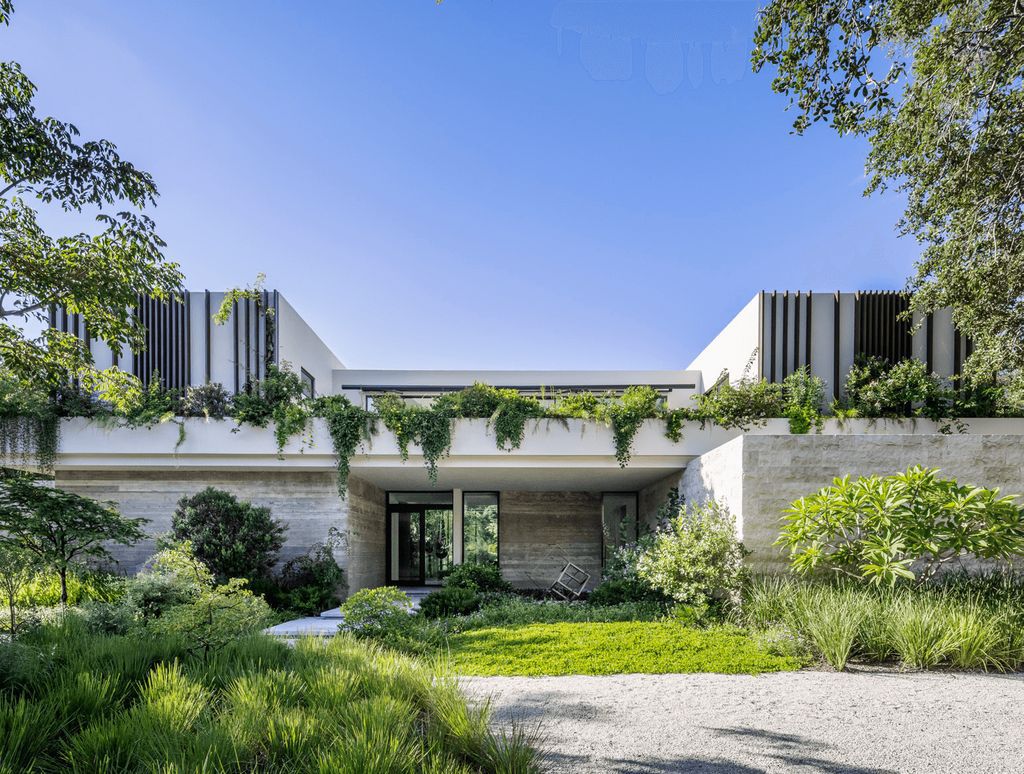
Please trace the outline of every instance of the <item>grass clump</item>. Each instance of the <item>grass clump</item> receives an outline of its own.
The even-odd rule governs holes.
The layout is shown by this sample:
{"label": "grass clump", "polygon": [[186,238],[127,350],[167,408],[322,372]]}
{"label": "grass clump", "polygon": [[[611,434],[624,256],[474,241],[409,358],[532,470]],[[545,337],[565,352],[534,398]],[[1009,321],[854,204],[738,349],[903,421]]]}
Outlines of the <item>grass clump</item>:
{"label": "grass clump", "polygon": [[757,632],[769,632],[778,640],[781,631],[802,642],[810,652],[839,671],[845,669],[849,662],[874,663],[896,663],[910,669],[946,668],[1008,672],[1024,667],[1024,580],[1008,572],[977,576],[955,575],[922,585],[897,585],[893,587],[867,587],[850,582],[814,582],[783,576],[758,577],[748,584],[738,622]]}
{"label": "grass clump", "polygon": [[797,657],[775,655],[760,647],[743,631],[730,627],[700,629],[685,627],[670,621],[624,622],[533,624],[509,628],[483,628],[465,632],[450,639],[452,666],[458,673],[470,675],[598,675],[628,673],[675,673],[708,672],[753,674],[796,669],[802,665]]}
{"label": "grass clump", "polygon": [[499,733],[490,731],[488,707],[468,705],[454,680],[416,660],[342,634],[330,640],[306,639],[291,647],[262,635],[247,636],[205,656],[167,637],[161,642],[137,637],[92,634],[71,619],[68,625],[39,627],[15,642],[0,644],[4,677],[0,703],[0,771],[321,772],[531,772],[539,767],[532,736],[522,731]]}

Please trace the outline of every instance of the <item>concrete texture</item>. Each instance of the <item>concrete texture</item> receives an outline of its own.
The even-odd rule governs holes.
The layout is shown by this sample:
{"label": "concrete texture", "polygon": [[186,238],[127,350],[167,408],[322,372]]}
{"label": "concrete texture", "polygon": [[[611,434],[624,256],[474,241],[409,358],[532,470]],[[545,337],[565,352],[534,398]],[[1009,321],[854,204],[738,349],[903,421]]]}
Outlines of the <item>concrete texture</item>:
{"label": "concrete texture", "polygon": [[895,473],[916,464],[940,468],[944,476],[952,476],[964,484],[1001,488],[1005,494],[1024,494],[1024,445],[1019,434],[893,434],[834,435],[828,434],[788,435],[748,434],[728,442],[692,462],[683,473],[681,490],[690,503],[714,498],[725,502],[736,517],[744,545],[753,551],[750,562],[762,570],[782,569],[785,557],[772,544],[779,534],[781,514],[791,502],[830,484],[834,477]]}
{"label": "concrete texture", "polygon": [[547,588],[556,580],[567,562],[572,562],[591,574],[590,588],[600,580],[602,544],[602,501],[599,493],[585,492],[538,492],[502,491],[500,497],[499,534],[499,562],[503,576],[515,586],[525,588]]}
{"label": "concrete texture", "polygon": [[386,583],[386,526],[385,493],[377,487],[356,476],[349,476],[347,497],[348,561],[346,578],[349,594],[364,588],[380,587]]}
{"label": "concrete texture", "polygon": [[577,774],[604,772],[700,772],[708,774],[753,774],[757,772],[798,772],[936,774],[959,772],[1020,773],[1024,759],[1024,735],[1020,732],[1021,708],[1024,703],[1024,675],[795,672],[759,676],[695,675],[626,675],[606,677],[504,678],[464,678],[464,690],[478,699],[491,695],[496,724],[514,720],[528,727],[540,726],[549,771]]}

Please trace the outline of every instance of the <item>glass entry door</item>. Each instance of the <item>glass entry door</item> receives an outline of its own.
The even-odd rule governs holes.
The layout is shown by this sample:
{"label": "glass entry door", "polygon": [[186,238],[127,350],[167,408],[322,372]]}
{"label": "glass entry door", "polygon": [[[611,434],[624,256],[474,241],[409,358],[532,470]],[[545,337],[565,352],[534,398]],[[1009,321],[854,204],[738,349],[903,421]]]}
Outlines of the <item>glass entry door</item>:
{"label": "glass entry door", "polygon": [[438,506],[401,504],[389,506],[389,569],[388,578],[392,583],[415,585],[439,585],[444,574],[452,565],[453,509],[447,505]]}

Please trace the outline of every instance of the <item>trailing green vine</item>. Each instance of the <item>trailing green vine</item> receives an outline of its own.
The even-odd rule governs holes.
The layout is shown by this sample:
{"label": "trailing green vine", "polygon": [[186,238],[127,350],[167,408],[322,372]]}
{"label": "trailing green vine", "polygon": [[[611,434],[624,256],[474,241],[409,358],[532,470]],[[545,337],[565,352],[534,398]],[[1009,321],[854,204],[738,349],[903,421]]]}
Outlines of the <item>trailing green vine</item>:
{"label": "trailing green vine", "polygon": [[317,398],[313,415],[323,418],[331,437],[334,451],[337,458],[337,484],[338,492],[341,497],[346,497],[351,458],[362,443],[369,441],[376,432],[376,416],[362,408],[354,405],[345,396],[334,395]]}
{"label": "trailing green vine", "polygon": [[411,442],[420,446],[431,483],[436,482],[438,462],[449,455],[451,445],[454,408],[450,402],[438,399],[429,408],[407,403],[397,394],[390,393],[374,397],[375,411],[387,429],[395,435],[402,459],[407,461]]}

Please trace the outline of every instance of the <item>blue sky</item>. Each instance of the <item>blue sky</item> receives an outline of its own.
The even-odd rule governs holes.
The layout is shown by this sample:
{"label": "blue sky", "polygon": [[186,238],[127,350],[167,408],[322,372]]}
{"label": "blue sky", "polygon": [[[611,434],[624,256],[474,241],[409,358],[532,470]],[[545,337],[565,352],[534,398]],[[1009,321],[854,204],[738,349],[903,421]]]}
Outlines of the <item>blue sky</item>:
{"label": "blue sky", "polygon": [[19,60],[39,87],[40,108],[117,143],[125,156],[154,175],[162,195],[152,214],[193,289],[244,285],[263,270],[350,368],[682,368],[758,289],[846,290],[901,287],[912,267],[916,245],[894,232],[902,201],[896,196],[862,198],[864,143],[819,129],[802,138],[790,134],[784,98],[770,92],[770,73],[752,74],[748,56],[757,4],[745,2],[527,2],[470,0],[318,3],[20,0],[10,28],[0,31],[2,57]]}

